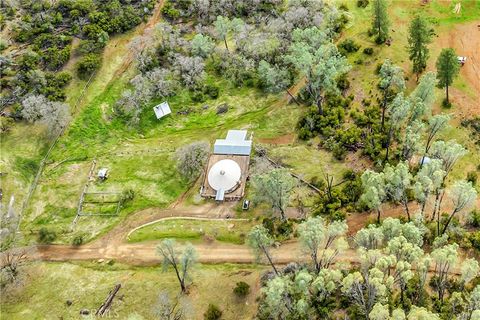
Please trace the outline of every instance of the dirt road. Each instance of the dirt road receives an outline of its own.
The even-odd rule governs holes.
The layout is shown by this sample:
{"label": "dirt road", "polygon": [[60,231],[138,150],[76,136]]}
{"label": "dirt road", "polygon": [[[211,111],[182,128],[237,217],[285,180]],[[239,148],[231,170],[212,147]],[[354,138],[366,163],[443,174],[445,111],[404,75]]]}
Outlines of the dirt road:
{"label": "dirt road", "polygon": [[[155,250],[160,241],[151,241],[139,243],[126,243],[127,236],[131,230],[155,221],[166,219],[187,217],[191,218],[224,219],[228,220],[228,216],[234,217],[233,209],[228,205],[207,204],[203,207],[174,209],[176,208],[162,209],[151,208],[136,213],[128,217],[124,222],[113,229],[104,236],[88,244],[77,247],[62,245],[42,245],[37,247],[37,253],[31,258],[48,261],[95,260],[101,259],[108,260],[109,259],[135,265],[150,265],[159,263],[160,259]],[[255,263],[255,257],[248,246],[214,242],[208,243],[194,244],[201,263]],[[295,240],[282,244],[278,249],[272,249],[277,263],[287,263],[298,259],[298,244]]]}

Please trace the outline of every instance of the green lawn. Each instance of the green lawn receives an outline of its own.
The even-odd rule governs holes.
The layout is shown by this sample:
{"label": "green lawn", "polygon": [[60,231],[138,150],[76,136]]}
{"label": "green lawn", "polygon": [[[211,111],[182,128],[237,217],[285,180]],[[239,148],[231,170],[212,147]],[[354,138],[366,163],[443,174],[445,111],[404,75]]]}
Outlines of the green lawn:
{"label": "green lawn", "polygon": [[[110,314],[119,319],[126,319],[130,315],[137,314],[143,319],[154,319],[153,309],[160,292],[166,291],[173,297],[179,293],[179,286],[173,270],[163,273],[161,266],[147,267],[129,267],[122,265],[101,263],[34,263],[27,268],[23,287],[8,295],[2,293],[1,310],[1,319],[80,319],[79,311],[86,308],[94,314],[115,284],[120,283],[122,286],[111,307]],[[219,265],[197,265],[192,273],[193,284],[190,288],[190,293],[185,297],[192,310],[192,319],[203,319],[203,315],[209,303],[214,303],[221,308],[225,319],[252,319],[256,309],[255,298],[257,294],[256,287],[263,268],[246,265],[221,264]],[[238,299],[232,292],[237,281],[246,281],[252,288],[252,293],[245,299]],[[72,306],[67,306],[66,300],[72,301]]]}
{"label": "green lawn", "polygon": [[214,221],[208,221],[185,219],[167,219],[144,227],[133,232],[128,239],[129,242],[138,242],[150,240],[155,240],[169,238],[173,238],[179,240],[200,240],[205,237],[206,238],[216,239],[218,241],[239,244],[245,243],[245,236],[254,224],[253,222],[243,221],[220,220]]}

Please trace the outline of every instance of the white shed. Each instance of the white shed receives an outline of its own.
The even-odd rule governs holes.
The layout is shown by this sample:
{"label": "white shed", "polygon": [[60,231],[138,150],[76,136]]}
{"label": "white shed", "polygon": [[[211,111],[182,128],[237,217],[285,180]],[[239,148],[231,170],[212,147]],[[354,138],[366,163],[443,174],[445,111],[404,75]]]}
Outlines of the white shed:
{"label": "white shed", "polygon": [[217,139],[214,145],[214,154],[240,155],[250,155],[252,145],[252,141],[246,139],[247,131],[245,130],[229,130],[226,139]]}
{"label": "white shed", "polygon": [[168,102],[162,102],[162,103],[154,107],[153,109],[158,120],[165,116],[171,113],[171,110],[169,106]]}
{"label": "white shed", "polygon": [[100,180],[104,180],[108,178],[108,168],[101,168],[98,172],[98,174],[97,175]]}

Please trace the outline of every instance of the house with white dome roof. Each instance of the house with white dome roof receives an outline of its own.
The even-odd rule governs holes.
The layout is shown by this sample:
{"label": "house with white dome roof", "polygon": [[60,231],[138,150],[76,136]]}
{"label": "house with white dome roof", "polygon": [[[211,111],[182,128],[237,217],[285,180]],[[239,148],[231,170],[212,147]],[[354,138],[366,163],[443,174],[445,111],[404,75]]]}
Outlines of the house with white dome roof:
{"label": "house with white dome roof", "polygon": [[206,198],[214,198],[218,201],[231,200],[240,200],[244,194],[246,181],[248,176],[248,171],[252,142],[251,138],[247,139],[247,130],[229,130],[225,139],[217,139],[214,145],[214,149],[209,159],[203,185],[201,191],[201,195]]}

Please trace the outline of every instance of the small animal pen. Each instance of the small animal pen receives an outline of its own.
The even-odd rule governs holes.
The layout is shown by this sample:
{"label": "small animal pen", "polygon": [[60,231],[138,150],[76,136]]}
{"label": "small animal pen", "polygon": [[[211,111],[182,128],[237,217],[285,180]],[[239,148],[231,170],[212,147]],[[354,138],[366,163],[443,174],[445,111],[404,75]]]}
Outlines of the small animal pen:
{"label": "small animal pen", "polygon": [[122,199],[121,193],[117,192],[87,192],[83,194],[83,201],[80,203],[78,215],[83,216],[93,216],[97,215],[102,216],[114,216],[118,214],[121,205]]}
{"label": "small animal pen", "polygon": [[[111,191],[98,191],[88,192],[91,182],[95,180],[94,173],[96,165],[96,160],[93,160],[88,174],[88,178],[83,188],[79,199],[76,216],[72,224],[72,228],[81,216],[117,216],[123,201],[121,192]],[[106,175],[99,175],[99,179],[103,181],[106,177],[107,169],[101,169],[99,172]]]}

